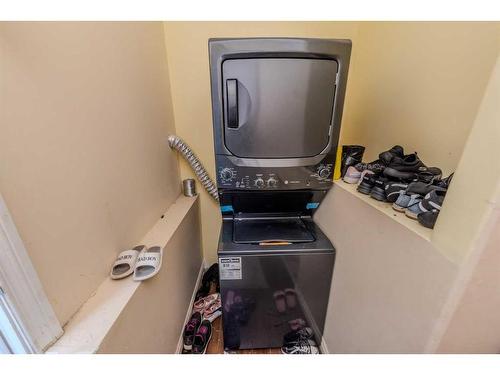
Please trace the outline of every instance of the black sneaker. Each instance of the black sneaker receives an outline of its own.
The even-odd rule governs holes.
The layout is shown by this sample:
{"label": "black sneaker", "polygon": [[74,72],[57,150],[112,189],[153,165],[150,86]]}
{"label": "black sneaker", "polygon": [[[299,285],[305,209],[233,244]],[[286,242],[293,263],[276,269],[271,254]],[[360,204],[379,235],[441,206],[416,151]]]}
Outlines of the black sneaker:
{"label": "black sneaker", "polygon": [[412,172],[416,173],[421,172],[427,170],[427,168],[424,164],[418,157],[416,153],[407,155],[403,157],[394,157],[391,161],[387,166],[400,172]]}
{"label": "black sneaker", "polygon": [[382,177],[379,176],[375,181],[373,188],[372,188],[370,193],[370,197],[375,199],[379,201],[386,202],[385,187],[385,186],[388,181],[386,178]]}
{"label": "black sneaker", "polygon": [[442,176],[442,171],[440,168],[436,167],[426,167],[426,169],[424,170],[420,170],[417,174],[417,180],[420,181],[427,183],[434,183],[434,181],[440,181],[440,180]]}
{"label": "black sneaker", "polygon": [[361,182],[357,187],[357,191],[363,194],[369,195],[371,191],[375,184],[375,182],[378,177],[378,175],[374,174],[365,174]]}
{"label": "black sneaker", "polygon": [[390,181],[385,184],[385,194],[387,202],[395,203],[400,194],[405,192],[408,187],[408,183],[398,182],[392,182]]}
{"label": "black sneaker", "polygon": [[212,293],[216,293],[220,292],[219,273],[218,264],[214,263],[207,269],[202,278],[201,285],[196,294],[195,301],[205,297]]}
{"label": "black sneaker", "polygon": [[280,351],[284,354],[319,354],[319,350],[314,340],[303,340],[289,345],[283,346]]}
{"label": "black sneaker", "polygon": [[404,152],[402,146],[397,145],[388,150],[383,152],[379,154],[379,159],[376,160],[369,163],[359,163],[354,166],[358,171],[362,171],[367,170],[374,172],[375,174],[379,174],[383,172],[386,167],[390,165],[390,163],[396,160],[401,160],[404,156]]}
{"label": "black sneaker", "polygon": [[391,164],[391,161],[393,164],[395,160],[404,158],[404,150],[402,146],[396,145],[389,150],[383,152],[379,154],[379,158],[380,162],[387,166]]}
{"label": "black sneaker", "polygon": [[434,210],[435,211],[423,212],[419,214],[418,213],[417,219],[419,223],[425,227],[432,229],[433,229],[437,220],[440,211]]}
{"label": "black sneaker", "polygon": [[204,319],[199,327],[194,339],[192,347],[192,354],[205,354],[207,348],[211,338],[212,334],[212,329],[210,321]]}
{"label": "black sneaker", "polygon": [[433,183],[438,186],[443,188],[448,189],[449,186],[452,180],[454,173],[452,173],[447,177],[443,179],[437,180],[436,179]]}
{"label": "black sneaker", "polygon": [[411,182],[409,185],[408,183],[407,192],[409,194],[418,194],[424,196],[434,190],[439,191],[446,191],[446,189],[437,185],[432,184],[419,181],[415,182]]}
{"label": "black sneaker", "polygon": [[448,191],[444,190],[433,190],[424,196],[424,198],[421,203],[421,207],[424,212],[427,211],[440,211],[445,198],[446,192]]}
{"label": "black sneaker", "polygon": [[386,166],[379,160],[378,159],[369,163],[359,163],[354,166],[358,171],[362,172],[366,170],[370,171],[376,174],[378,174],[382,173]]}
{"label": "black sneaker", "polygon": [[414,172],[412,172],[400,171],[396,169],[391,167],[388,167],[384,169],[383,174],[389,179],[394,181],[409,182],[416,180],[418,178],[418,174]]}
{"label": "black sneaker", "polygon": [[364,146],[356,145],[342,145],[341,162],[341,177],[345,177],[344,176],[349,166],[353,166],[362,161],[363,155],[365,148]]}
{"label": "black sneaker", "polygon": [[314,335],[312,328],[306,327],[295,331],[291,331],[286,334],[285,335],[283,339],[283,346],[286,346],[297,342],[312,339]]}
{"label": "black sneaker", "polygon": [[183,336],[183,344],[184,350],[188,351],[192,350],[192,347],[195,335],[201,323],[202,319],[200,312],[196,312],[192,314],[192,315],[184,329]]}

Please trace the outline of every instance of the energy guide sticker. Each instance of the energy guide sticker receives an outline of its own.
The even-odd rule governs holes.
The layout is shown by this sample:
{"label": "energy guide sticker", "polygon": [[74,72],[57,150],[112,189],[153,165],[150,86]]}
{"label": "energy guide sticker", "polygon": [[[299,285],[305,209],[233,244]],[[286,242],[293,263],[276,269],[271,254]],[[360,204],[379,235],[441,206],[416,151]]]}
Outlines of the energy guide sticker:
{"label": "energy guide sticker", "polygon": [[221,280],[242,280],[242,268],[241,257],[220,257],[219,260],[219,271]]}

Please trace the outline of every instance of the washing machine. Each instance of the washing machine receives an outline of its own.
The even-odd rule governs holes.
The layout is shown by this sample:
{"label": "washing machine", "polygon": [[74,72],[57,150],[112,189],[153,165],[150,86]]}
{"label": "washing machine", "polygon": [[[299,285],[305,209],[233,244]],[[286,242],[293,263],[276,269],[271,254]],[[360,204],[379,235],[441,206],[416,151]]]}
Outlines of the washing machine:
{"label": "washing machine", "polygon": [[349,40],[289,38],[252,38],[238,39],[209,39],[209,47],[214,143],[218,191],[222,222],[218,246],[218,256],[223,316],[224,347],[228,350],[281,347],[286,333],[308,327],[312,329],[315,341],[320,345],[324,328],[336,253],[333,244],[313,220],[314,213],[332,185],[348,72],[351,44]]}

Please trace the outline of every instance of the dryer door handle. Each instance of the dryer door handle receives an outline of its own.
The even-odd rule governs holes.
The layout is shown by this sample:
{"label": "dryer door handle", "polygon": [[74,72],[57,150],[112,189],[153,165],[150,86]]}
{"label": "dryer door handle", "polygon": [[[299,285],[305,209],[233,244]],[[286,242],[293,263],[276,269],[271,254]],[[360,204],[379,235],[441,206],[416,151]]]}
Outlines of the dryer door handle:
{"label": "dryer door handle", "polygon": [[226,79],[226,94],[227,116],[227,127],[232,128],[238,128],[239,124],[238,109],[238,83],[237,79]]}

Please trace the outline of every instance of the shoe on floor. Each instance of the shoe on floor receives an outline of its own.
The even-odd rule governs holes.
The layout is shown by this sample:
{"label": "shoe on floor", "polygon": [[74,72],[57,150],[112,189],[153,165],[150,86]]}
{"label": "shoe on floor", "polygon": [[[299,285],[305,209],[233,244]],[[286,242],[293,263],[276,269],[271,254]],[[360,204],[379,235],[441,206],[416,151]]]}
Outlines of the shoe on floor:
{"label": "shoe on floor", "polygon": [[202,315],[198,312],[194,312],[185,327],[183,333],[183,346],[185,351],[191,351],[195,335],[202,321]]}
{"label": "shoe on floor", "polygon": [[379,176],[379,177],[375,179],[375,182],[373,187],[370,192],[370,197],[377,200],[382,202],[386,202],[385,190],[385,186],[388,181],[388,179],[384,177]]}
{"label": "shoe on floor", "polygon": [[346,172],[343,177],[343,181],[350,184],[357,184],[360,179],[361,175],[361,171],[359,171],[353,166],[349,166]]}
{"label": "shoe on floor", "polygon": [[212,334],[212,329],[210,321],[206,320],[203,320],[200,325],[195,335],[194,340],[192,346],[192,354],[205,354],[207,348],[211,338]]}
{"label": "shoe on floor", "polygon": [[220,295],[219,293],[215,293],[210,295],[209,295],[194,302],[193,307],[193,311],[196,312],[196,311],[201,313],[202,315],[206,309],[210,306],[218,301],[220,305]]}
{"label": "shoe on floor", "polygon": [[408,207],[414,205],[417,201],[417,203],[421,201],[422,197],[421,195],[417,194],[407,194],[407,192],[403,192],[405,193],[401,193],[395,202],[392,206],[393,209],[399,212],[404,212]]}
{"label": "shoe on floor", "polygon": [[385,192],[386,200],[391,203],[397,202],[396,201],[400,194],[405,192],[408,186],[408,184],[407,183],[399,182],[394,182],[390,181],[385,184],[384,190],[385,188]]}
{"label": "shoe on floor", "polygon": [[409,194],[418,194],[424,196],[434,190],[439,191],[446,191],[446,189],[437,185],[435,185],[431,183],[426,183],[421,181],[417,181],[409,184],[408,183],[407,192]]}
{"label": "shoe on floor", "polygon": [[412,205],[408,206],[406,210],[404,211],[406,216],[416,220],[419,214],[420,214],[425,211],[423,211],[421,206],[422,200],[420,200],[420,201]]}
{"label": "shoe on floor", "polygon": [[440,211],[445,198],[446,193],[447,191],[446,190],[442,191],[443,190],[434,190],[430,192],[423,198],[423,199],[421,203],[421,209],[423,212],[432,211],[437,210],[435,211]]}
{"label": "shoe on floor", "polygon": [[313,331],[310,327],[306,327],[296,331],[291,331],[286,334],[285,335],[283,339],[283,346],[289,345],[289,344],[310,339],[312,339],[314,335]]}
{"label": "shoe on floor", "polygon": [[301,318],[298,318],[288,321],[289,326],[292,331],[297,331],[305,327],[306,327],[306,321]]}
{"label": "shoe on floor", "polygon": [[379,160],[384,164],[387,166],[397,158],[403,159],[404,155],[404,148],[398,145],[395,145],[390,149],[379,154]]}
{"label": "shoe on floor", "polygon": [[341,162],[341,176],[344,177],[348,168],[362,161],[363,155],[366,147],[359,145],[342,145]]}
{"label": "shoe on floor", "polygon": [[206,307],[204,309],[202,313],[203,319],[212,322],[220,316],[222,315],[222,307],[220,295],[219,293],[215,293],[219,296],[216,300]]}
{"label": "shoe on floor", "polygon": [[281,314],[285,313],[287,308],[286,301],[285,292],[281,290],[278,290],[273,294],[276,310]]}
{"label": "shoe on floor", "polygon": [[314,340],[303,340],[289,345],[283,346],[280,351],[284,354],[319,354],[319,350]]}
{"label": "shoe on floor", "polygon": [[454,173],[451,173],[448,177],[435,181],[434,182],[435,185],[443,188],[448,189],[454,175]]}
{"label": "shoe on floor", "polygon": [[422,211],[419,205],[421,202],[423,198],[419,195],[412,195],[413,199],[411,201],[408,205],[404,212],[406,216],[412,219],[417,220],[418,214],[420,214]]}
{"label": "shoe on floor", "polygon": [[424,164],[418,157],[416,153],[406,155],[402,158],[398,157],[394,157],[391,161],[387,167],[394,169],[400,172],[412,172],[417,173],[420,171],[424,171],[428,169]]}
{"label": "shoe on floor", "polygon": [[391,167],[388,167],[384,169],[383,173],[387,178],[395,181],[410,182],[417,179],[418,178],[418,174],[414,172],[400,171],[396,169]]}
{"label": "shoe on floor", "polygon": [[200,288],[198,290],[195,299],[196,301],[209,295],[215,293],[220,292],[219,275],[219,271],[218,264],[214,263],[207,269],[203,275]]}
{"label": "shoe on floor", "polygon": [[[409,217],[416,219],[423,225],[429,228],[433,228],[436,220],[437,219],[437,215],[440,211],[446,194],[446,190],[433,190],[426,194],[422,200],[419,204],[408,209]],[[428,212],[436,212],[436,215],[427,215],[423,216],[421,215]],[[419,220],[418,218],[422,216]]]}
{"label": "shoe on floor", "polygon": [[368,195],[369,195],[371,191],[375,184],[375,182],[378,177],[378,175],[374,173],[375,174],[365,174],[357,188],[357,191],[363,194]]}
{"label": "shoe on floor", "polygon": [[287,308],[293,310],[297,305],[297,295],[295,289],[291,288],[287,288],[283,291],[285,292],[286,302]]}
{"label": "shoe on floor", "polygon": [[417,219],[419,223],[425,227],[432,229],[434,228],[438,216],[440,211],[435,210],[433,211],[424,212],[418,215]]}
{"label": "shoe on floor", "polygon": [[442,171],[440,168],[436,167],[426,167],[426,169],[424,170],[420,170],[417,174],[417,180],[420,181],[427,183],[433,183],[434,181],[438,181],[441,179],[442,175]]}

